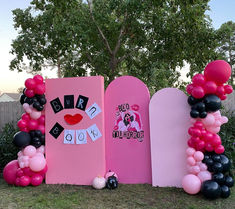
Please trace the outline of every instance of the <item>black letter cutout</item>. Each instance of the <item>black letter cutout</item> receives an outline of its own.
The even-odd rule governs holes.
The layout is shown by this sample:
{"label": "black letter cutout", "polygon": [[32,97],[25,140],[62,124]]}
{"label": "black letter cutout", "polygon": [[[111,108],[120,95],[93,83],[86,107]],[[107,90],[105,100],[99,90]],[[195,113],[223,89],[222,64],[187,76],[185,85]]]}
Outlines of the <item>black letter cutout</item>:
{"label": "black letter cutout", "polygon": [[59,123],[56,123],[50,131],[49,133],[56,139],[58,138],[61,133],[64,129]]}
{"label": "black letter cutout", "polygon": [[80,95],[79,96],[76,104],[76,108],[80,109],[81,110],[85,111],[86,106],[89,99],[90,98]]}
{"label": "black letter cutout", "polygon": [[73,109],[74,107],[74,95],[65,95],[64,98],[64,108],[67,109]]}
{"label": "black letter cutout", "polygon": [[63,111],[63,107],[61,103],[59,98],[57,96],[57,98],[51,101],[50,103],[52,107],[52,108],[56,114],[57,113],[61,111],[62,109]]}

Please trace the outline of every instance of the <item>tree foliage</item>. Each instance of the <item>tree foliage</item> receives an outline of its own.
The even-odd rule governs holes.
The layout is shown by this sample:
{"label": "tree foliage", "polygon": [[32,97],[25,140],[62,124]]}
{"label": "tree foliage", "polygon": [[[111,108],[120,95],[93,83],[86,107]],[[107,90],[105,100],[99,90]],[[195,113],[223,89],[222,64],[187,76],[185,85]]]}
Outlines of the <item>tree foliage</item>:
{"label": "tree foliage", "polygon": [[231,21],[229,21],[225,23],[221,25],[221,26],[217,31],[218,36],[219,40],[219,44],[218,51],[220,54],[221,58],[227,61],[232,67],[232,74],[229,83],[235,87],[235,80],[234,82],[235,76],[235,72],[234,74],[235,68],[235,23]]}
{"label": "tree foliage", "polygon": [[208,8],[208,0],[165,0],[161,1],[141,0],[89,0],[85,2],[81,0],[33,0],[26,10],[17,9],[13,11],[14,19],[14,25],[20,35],[13,41],[11,53],[15,56],[10,65],[11,70],[16,69],[20,72],[23,68],[24,58],[28,58],[30,70],[40,71],[43,66],[57,67],[59,76],[74,76],[95,75],[103,75],[108,83],[118,76],[127,74],[135,76],[143,80],[154,91],[162,87],[179,85],[178,79],[180,74],[175,67],[183,67],[183,60],[191,64],[190,76],[196,71],[202,71],[207,62],[215,58],[216,36],[209,19],[204,13]]}

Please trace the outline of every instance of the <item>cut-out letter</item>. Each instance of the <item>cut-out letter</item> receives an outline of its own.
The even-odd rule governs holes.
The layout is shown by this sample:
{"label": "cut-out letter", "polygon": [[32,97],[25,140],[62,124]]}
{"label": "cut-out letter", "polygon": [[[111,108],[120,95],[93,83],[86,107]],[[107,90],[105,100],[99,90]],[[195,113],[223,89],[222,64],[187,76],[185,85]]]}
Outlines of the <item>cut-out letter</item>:
{"label": "cut-out letter", "polygon": [[98,128],[96,124],[93,125],[88,128],[87,127],[87,131],[92,140],[93,141],[94,141],[101,137],[102,135]]}
{"label": "cut-out letter", "polygon": [[50,131],[49,133],[56,139],[58,138],[61,133],[64,129],[59,123],[56,123]]}
{"label": "cut-out letter", "polygon": [[74,95],[65,95],[64,98],[64,108],[67,109],[73,109],[74,107]]}
{"label": "cut-out letter", "polygon": [[59,97],[57,97],[57,98],[51,101],[50,103],[54,112],[57,113],[61,111],[62,109],[63,111],[63,107],[60,101]]}
{"label": "cut-out letter", "polygon": [[89,99],[90,98],[80,95],[79,96],[76,104],[76,108],[80,109],[81,110],[85,111],[86,106]]}
{"label": "cut-out letter", "polygon": [[100,107],[95,103],[91,106],[85,111],[90,118],[91,119],[92,119],[98,115],[101,111]]}

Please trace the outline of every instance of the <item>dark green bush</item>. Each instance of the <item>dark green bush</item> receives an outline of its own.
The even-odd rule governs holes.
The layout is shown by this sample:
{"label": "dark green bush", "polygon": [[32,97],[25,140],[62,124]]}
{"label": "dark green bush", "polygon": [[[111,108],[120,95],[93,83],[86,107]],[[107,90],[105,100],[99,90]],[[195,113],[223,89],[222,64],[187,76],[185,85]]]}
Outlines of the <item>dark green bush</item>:
{"label": "dark green bush", "polygon": [[12,142],[14,134],[19,131],[18,129],[14,127],[13,123],[7,123],[3,128],[2,132],[0,132],[0,173],[2,173],[2,171],[6,164],[11,161],[17,159],[17,154],[19,150],[18,148],[14,146]]}
{"label": "dark green bush", "polygon": [[232,167],[234,170],[235,166],[235,115],[231,113],[224,113],[226,114],[222,114],[227,116],[229,120],[228,123],[225,124],[221,126],[221,131],[220,129],[219,135],[220,135],[222,140],[222,144],[225,148],[225,153],[229,158],[232,162]]}

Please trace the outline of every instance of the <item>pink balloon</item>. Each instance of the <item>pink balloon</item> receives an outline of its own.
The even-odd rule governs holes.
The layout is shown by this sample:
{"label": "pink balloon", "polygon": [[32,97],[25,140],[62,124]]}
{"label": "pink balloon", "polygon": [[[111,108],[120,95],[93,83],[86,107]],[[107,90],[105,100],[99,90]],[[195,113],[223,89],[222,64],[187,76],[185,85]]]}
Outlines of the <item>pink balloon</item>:
{"label": "pink balloon", "polygon": [[200,163],[199,166],[201,171],[206,171],[207,169],[207,165],[203,163]]}
{"label": "pink balloon", "polygon": [[200,151],[196,151],[194,154],[194,159],[198,162],[203,160],[204,156],[204,154]]}
{"label": "pink balloon", "polygon": [[201,182],[203,182],[207,180],[211,180],[212,178],[212,176],[210,172],[208,171],[203,171],[199,172],[197,176],[198,176]]}
{"label": "pink balloon", "polygon": [[29,114],[25,113],[24,114],[23,113],[21,117],[22,119],[23,120],[28,122],[30,119],[30,118]]}
{"label": "pink balloon", "polygon": [[33,119],[29,121],[28,124],[28,129],[31,130],[36,130],[38,126],[38,124],[37,120],[33,120]]}
{"label": "pink balloon", "polygon": [[20,186],[20,179],[21,178],[17,177],[14,184],[16,185],[14,186]]}
{"label": "pink balloon", "polygon": [[28,103],[24,103],[23,106],[23,108],[26,112],[26,108],[27,110],[29,108],[29,104]]}
{"label": "pink balloon", "polygon": [[19,157],[23,156],[23,152],[21,151],[20,150],[17,154],[18,158]]}
{"label": "pink balloon", "polygon": [[35,120],[39,119],[41,116],[41,112],[39,111],[34,110],[30,113],[30,117]]}
{"label": "pink balloon", "polygon": [[45,115],[41,115],[41,116],[38,120],[39,124],[44,125],[45,125]]}
{"label": "pink balloon", "polygon": [[30,78],[28,78],[27,80],[26,78],[25,85],[27,89],[31,89],[31,90],[35,88],[36,87],[36,83],[34,79]]}
{"label": "pink balloon", "polygon": [[197,121],[194,123],[194,127],[199,129],[202,130],[204,126],[202,122],[201,121]]}
{"label": "pink balloon", "polygon": [[203,151],[205,147],[205,142],[201,140],[196,144],[196,150],[199,151]]}
{"label": "pink balloon", "polygon": [[192,172],[190,173],[197,175],[200,171],[200,167],[197,165],[193,166],[192,167]]}
{"label": "pink balloon", "polygon": [[215,153],[220,154],[224,153],[225,150],[223,145],[218,145],[220,146],[215,147]]}
{"label": "pink balloon", "polygon": [[212,114],[208,113],[210,114],[207,114],[207,117],[203,119],[202,120],[203,124],[207,126],[212,126],[215,122],[215,118]]}
{"label": "pink balloon", "polygon": [[32,171],[37,172],[42,171],[46,164],[46,161],[44,157],[36,156],[34,157],[32,157],[29,161],[29,166]]}
{"label": "pink balloon", "polygon": [[224,88],[226,94],[231,94],[233,91],[233,87],[230,85],[225,85]]}
{"label": "pink balloon", "polygon": [[32,171],[29,167],[26,167],[22,169],[23,171],[25,176],[31,176],[35,174],[36,173]]}
{"label": "pink balloon", "polygon": [[192,81],[194,86],[203,86],[205,82],[205,79],[203,74],[197,74],[192,77]]}
{"label": "pink balloon", "polygon": [[31,98],[35,96],[35,94],[34,90],[30,89],[26,89],[24,92],[24,93],[27,97]]}
{"label": "pink balloon", "polygon": [[215,134],[219,132],[220,131],[220,127],[208,127],[209,128],[207,128],[209,132],[210,130],[210,132]]}
{"label": "pink balloon", "polygon": [[39,174],[34,174],[31,178],[31,185],[36,186],[40,185],[42,183],[43,179],[43,177]]}
{"label": "pink balloon", "polygon": [[226,83],[231,75],[231,68],[229,64],[223,60],[216,60],[211,62],[205,67],[204,74],[204,75],[207,81],[208,80],[213,81],[217,83],[217,84],[221,84]]}
{"label": "pink balloon", "polygon": [[16,174],[17,177],[20,177],[24,175],[24,173],[22,169],[20,168],[18,168]]}
{"label": "pink balloon", "polygon": [[189,174],[185,176],[184,177],[182,180],[182,186],[185,192],[189,194],[197,194],[200,190],[201,186],[201,182],[199,178],[195,175],[191,174]]}
{"label": "pink balloon", "polygon": [[43,133],[41,134],[45,134],[45,126],[40,124],[40,125],[37,126],[37,130],[39,130]]}
{"label": "pink balloon", "polygon": [[23,162],[25,162],[29,161],[29,156],[23,156],[22,159]]}
{"label": "pink balloon", "polygon": [[43,84],[37,84],[37,85],[34,90],[36,94],[41,95],[45,93],[45,85]]}
{"label": "pink balloon", "polygon": [[32,157],[36,154],[36,148],[34,146],[30,145],[28,145],[28,146],[24,148],[23,152],[25,156]]}
{"label": "pink balloon", "polygon": [[213,147],[210,143],[206,143],[205,146],[206,151],[211,152],[215,149]]}
{"label": "pink balloon", "polygon": [[191,95],[193,88],[194,88],[193,84],[188,84],[186,88],[187,93]]}
{"label": "pink balloon", "polygon": [[225,94],[225,90],[223,85],[219,86],[218,86],[216,90],[216,95],[221,96]]}
{"label": "pink balloon", "polygon": [[192,92],[192,96],[198,99],[204,97],[205,93],[203,88],[199,86],[197,86],[193,88]]}
{"label": "pink balloon", "polygon": [[187,164],[191,166],[194,166],[196,163],[195,159],[191,156],[187,158]]}
{"label": "pink balloon", "polygon": [[195,152],[195,149],[190,147],[189,146],[186,150],[186,154],[189,156],[193,156]]}
{"label": "pink balloon", "polygon": [[42,84],[43,82],[43,77],[40,75],[35,75],[33,78],[34,81],[38,84]]}
{"label": "pink balloon", "polygon": [[20,177],[20,183],[19,181],[20,186],[24,187],[29,185],[31,180],[32,179],[28,176],[24,176]]}
{"label": "pink balloon", "polygon": [[45,147],[46,146],[42,145],[37,149],[37,152],[44,154],[45,152]]}
{"label": "pink balloon", "polygon": [[204,85],[204,89],[206,94],[215,94],[217,89],[217,86],[215,82],[213,81],[206,81],[206,83]]}
{"label": "pink balloon", "polygon": [[44,169],[37,173],[43,176],[45,173],[46,175],[47,169],[48,171],[48,166],[47,165],[43,168]]}
{"label": "pink balloon", "polygon": [[18,121],[17,126],[21,129],[22,128],[26,128],[27,126],[27,121],[26,121],[22,119]]}
{"label": "pink balloon", "polygon": [[226,116],[222,116],[220,120],[221,123],[223,124],[228,122],[228,118]]}
{"label": "pink balloon", "polygon": [[16,175],[17,171],[17,170],[19,167],[18,161],[16,160],[12,160],[14,161],[11,161],[4,167],[3,172],[3,177],[5,181],[9,184],[14,184],[17,177]]}

